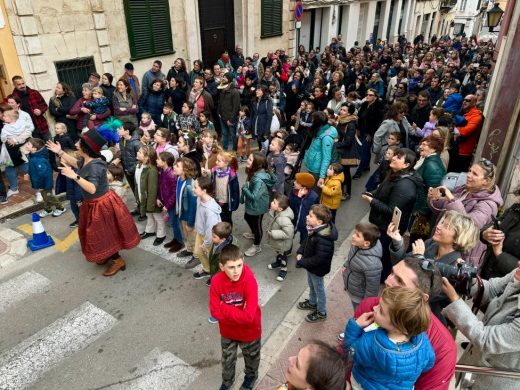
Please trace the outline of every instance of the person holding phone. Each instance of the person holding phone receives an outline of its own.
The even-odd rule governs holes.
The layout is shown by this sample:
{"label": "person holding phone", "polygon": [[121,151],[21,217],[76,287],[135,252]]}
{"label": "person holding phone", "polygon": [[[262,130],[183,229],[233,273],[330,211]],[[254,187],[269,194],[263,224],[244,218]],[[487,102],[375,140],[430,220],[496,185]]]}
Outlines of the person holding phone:
{"label": "person holding phone", "polygon": [[416,162],[416,155],[412,150],[405,148],[400,148],[396,153],[390,162],[390,173],[377,189],[373,195],[370,193],[365,193],[361,196],[369,203],[371,208],[369,216],[369,221],[379,227],[381,235],[380,240],[383,247],[383,254],[382,258],[383,268],[380,281],[384,281],[391,271],[392,265],[390,255],[389,246],[391,242],[391,238],[387,235],[387,229],[392,219],[394,208],[397,207],[402,213],[398,229],[401,234],[405,233],[419,191],[422,191],[423,183],[420,177],[414,175],[414,166]]}

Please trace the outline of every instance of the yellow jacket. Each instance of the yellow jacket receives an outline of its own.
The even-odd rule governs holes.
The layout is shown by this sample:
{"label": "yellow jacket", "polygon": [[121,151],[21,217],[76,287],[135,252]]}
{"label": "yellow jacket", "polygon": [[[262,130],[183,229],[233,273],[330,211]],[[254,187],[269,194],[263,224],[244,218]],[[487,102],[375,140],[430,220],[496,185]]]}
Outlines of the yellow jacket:
{"label": "yellow jacket", "polygon": [[344,181],[344,176],[343,171],[337,175],[332,176],[325,179],[325,183],[321,190],[322,190],[321,194],[320,203],[332,210],[338,209],[340,205],[341,201],[342,193],[342,184]]}

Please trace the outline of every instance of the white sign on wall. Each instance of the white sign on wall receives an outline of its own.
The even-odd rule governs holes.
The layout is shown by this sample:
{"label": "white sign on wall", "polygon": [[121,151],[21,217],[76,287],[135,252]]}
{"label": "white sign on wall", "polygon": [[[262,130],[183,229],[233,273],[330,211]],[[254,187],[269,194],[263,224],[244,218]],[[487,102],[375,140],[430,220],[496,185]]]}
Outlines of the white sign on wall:
{"label": "white sign on wall", "polygon": [[3,11],[1,7],[0,10],[0,29],[4,28],[5,26],[5,21]]}

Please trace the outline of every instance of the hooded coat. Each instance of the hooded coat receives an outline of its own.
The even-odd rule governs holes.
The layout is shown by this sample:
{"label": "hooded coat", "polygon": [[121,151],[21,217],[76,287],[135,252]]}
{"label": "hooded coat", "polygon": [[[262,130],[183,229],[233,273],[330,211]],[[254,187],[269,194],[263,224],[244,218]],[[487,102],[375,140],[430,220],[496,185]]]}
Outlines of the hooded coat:
{"label": "hooded coat", "polygon": [[[501,193],[497,185],[493,191],[484,190],[474,193],[469,193],[464,186],[456,188],[453,192],[454,200],[449,203],[445,197],[435,200],[430,200],[430,205],[432,206],[433,212],[437,214],[437,222],[441,219],[445,211],[449,210],[453,210],[471,217],[479,229],[492,221],[492,217],[496,217],[498,210],[503,204]],[[486,247],[480,240],[470,252],[465,255],[465,260],[476,266],[480,265]]]}
{"label": "hooded coat", "polygon": [[277,253],[289,251],[292,247],[292,243],[294,235],[294,226],[293,224],[294,214],[291,208],[287,207],[286,209],[280,212],[276,213],[272,210],[268,211],[272,219],[266,231],[270,232],[267,242]]}
{"label": "hooded coat", "polygon": [[46,147],[42,147],[41,149],[35,152],[29,154],[29,174],[32,188],[37,190],[40,189],[48,190],[52,190],[53,186],[53,173],[52,168],[49,161],[49,155],[48,151]]}
{"label": "hooded coat", "polygon": [[266,213],[269,209],[270,198],[269,194],[275,183],[275,180],[272,175],[264,170],[260,170],[254,174],[250,182],[246,182],[243,186],[239,202],[245,204],[245,210],[248,215],[261,215]]}
{"label": "hooded coat", "polygon": [[222,210],[220,206],[214,199],[210,197],[207,201],[203,202],[198,196],[197,201],[197,210],[195,220],[195,229],[197,233],[204,236],[203,244],[207,248],[211,247],[212,239],[212,227],[221,221],[220,214]]}
{"label": "hooded coat", "polygon": [[301,254],[302,256],[301,260],[297,261],[297,267],[305,268],[308,272],[321,277],[326,275],[330,272],[332,259],[334,252],[334,243],[338,238],[338,233],[336,227],[332,222],[310,231],[308,236],[304,243],[298,249],[297,254]]}
{"label": "hooded coat", "polygon": [[338,133],[336,129],[328,124],[324,124],[318,131],[316,135],[313,139],[309,149],[305,152],[304,159],[305,164],[310,172],[314,174],[319,174],[320,178],[326,178],[326,172],[331,162],[333,147],[334,149],[334,140],[338,137]]}
{"label": "hooded coat", "polygon": [[354,303],[359,303],[365,298],[373,296],[378,296],[380,283],[380,277],[382,270],[382,266],[381,259],[383,254],[381,244],[378,240],[372,248],[364,249],[352,245],[343,265],[345,268],[343,275],[344,287]]}
{"label": "hooded coat", "polygon": [[342,185],[344,181],[344,172],[339,172],[341,173],[326,178],[323,186],[321,189],[321,196],[320,203],[332,210],[337,210],[340,206],[342,194]]}

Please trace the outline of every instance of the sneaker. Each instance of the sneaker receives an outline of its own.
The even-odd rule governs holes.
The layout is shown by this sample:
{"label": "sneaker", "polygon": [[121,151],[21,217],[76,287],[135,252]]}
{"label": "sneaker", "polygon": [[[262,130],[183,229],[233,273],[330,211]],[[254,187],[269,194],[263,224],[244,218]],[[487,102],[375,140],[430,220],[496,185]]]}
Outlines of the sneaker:
{"label": "sneaker", "polygon": [[193,273],[193,278],[198,280],[201,279],[206,278],[210,278],[210,274],[206,272],[203,270]]}
{"label": "sneaker", "polygon": [[245,232],[245,233],[242,234],[243,237],[247,239],[250,239],[251,240],[255,238],[254,234]]}
{"label": "sneaker", "polygon": [[52,212],[50,211],[48,212],[44,210],[42,210],[39,214],[38,212],[38,216],[41,218],[44,218],[49,215],[51,215]]}
{"label": "sneaker", "polygon": [[244,380],[240,388],[240,390],[252,390],[253,388],[253,386],[256,380],[256,376],[247,376],[247,374],[244,378]]}
{"label": "sneaker", "polygon": [[219,389],[220,390],[230,390],[231,388],[231,387],[223,383],[222,383]]}
{"label": "sneaker", "polygon": [[36,202],[40,203],[43,202],[43,197],[40,192],[36,192],[35,194]]}
{"label": "sneaker", "polygon": [[13,190],[9,189],[6,194],[7,198],[8,198],[14,195],[18,195],[19,194],[19,190],[17,189],[18,190]]}
{"label": "sneaker", "polygon": [[248,249],[244,252],[245,257],[246,256],[251,257],[257,254],[262,251],[262,248],[259,246],[261,245],[253,245]]}
{"label": "sneaker", "polygon": [[200,264],[200,261],[196,258],[192,256],[191,258],[184,266],[185,269],[191,269],[195,267]]}
{"label": "sneaker", "polygon": [[177,257],[188,257],[193,255],[194,254],[186,249],[182,251],[177,254]]}
{"label": "sneaker", "polygon": [[277,260],[268,265],[268,269],[272,269],[271,270],[280,268],[282,265],[281,261],[282,260],[278,259]]}
{"label": "sneaker", "polygon": [[351,199],[351,195],[347,193],[343,193],[345,194],[342,194],[342,196],[341,200],[343,201]]}
{"label": "sneaker", "polygon": [[61,209],[56,209],[52,212],[52,216],[54,217],[58,217],[62,215],[62,214],[67,211],[66,210],[65,208]]}
{"label": "sneaker", "polygon": [[361,173],[357,172],[353,175],[352,179],[355,180],[360,179],[362,175]]}
{"label": "sneaker", "polygon": [[309,310],[316,311],[317,307],[317,305],[311,305],[308,299],[306,299],[302,302],[300,302],[297,304],[297,308],[301,310]]}
{"label": "sneaker", "polygon": [[340,333],[337,337],[338,340],[342,342],[344,341],[344,333]]}
{"label": "sneaker", "polygon": [[218,322],[219,321],[215,318],[211,316],[208,318],[208,322],[211,324],[217,324]]}
{"label": "sneaker", "polygon": [[74,228],[78,227],[78,221],[75,221],[70,224],[69,225],[70,228]]}
{"label": "sneaker", "polygon": [[0,198],[0,204],[4,205],[9,203],[8,202],[7,196],[3,196],[1,197]]}
{"label": "sneaker", "polygon": [[323,321],[327,319],[327,314],[321,313],[316,310],[306,316],[305,319],[307,322],[312,323]]}
{"label": "sneaker", "polygon": [[277,281],[283,282],[285,279],[287,275],[287,269],[284,269],[280,270],[278,275],[276,279],[277,279]]}
{"label": "sneaker", "polygon": [[205,283],[207,287],[210,287],[211,285],[211,275],[206,281]]}

